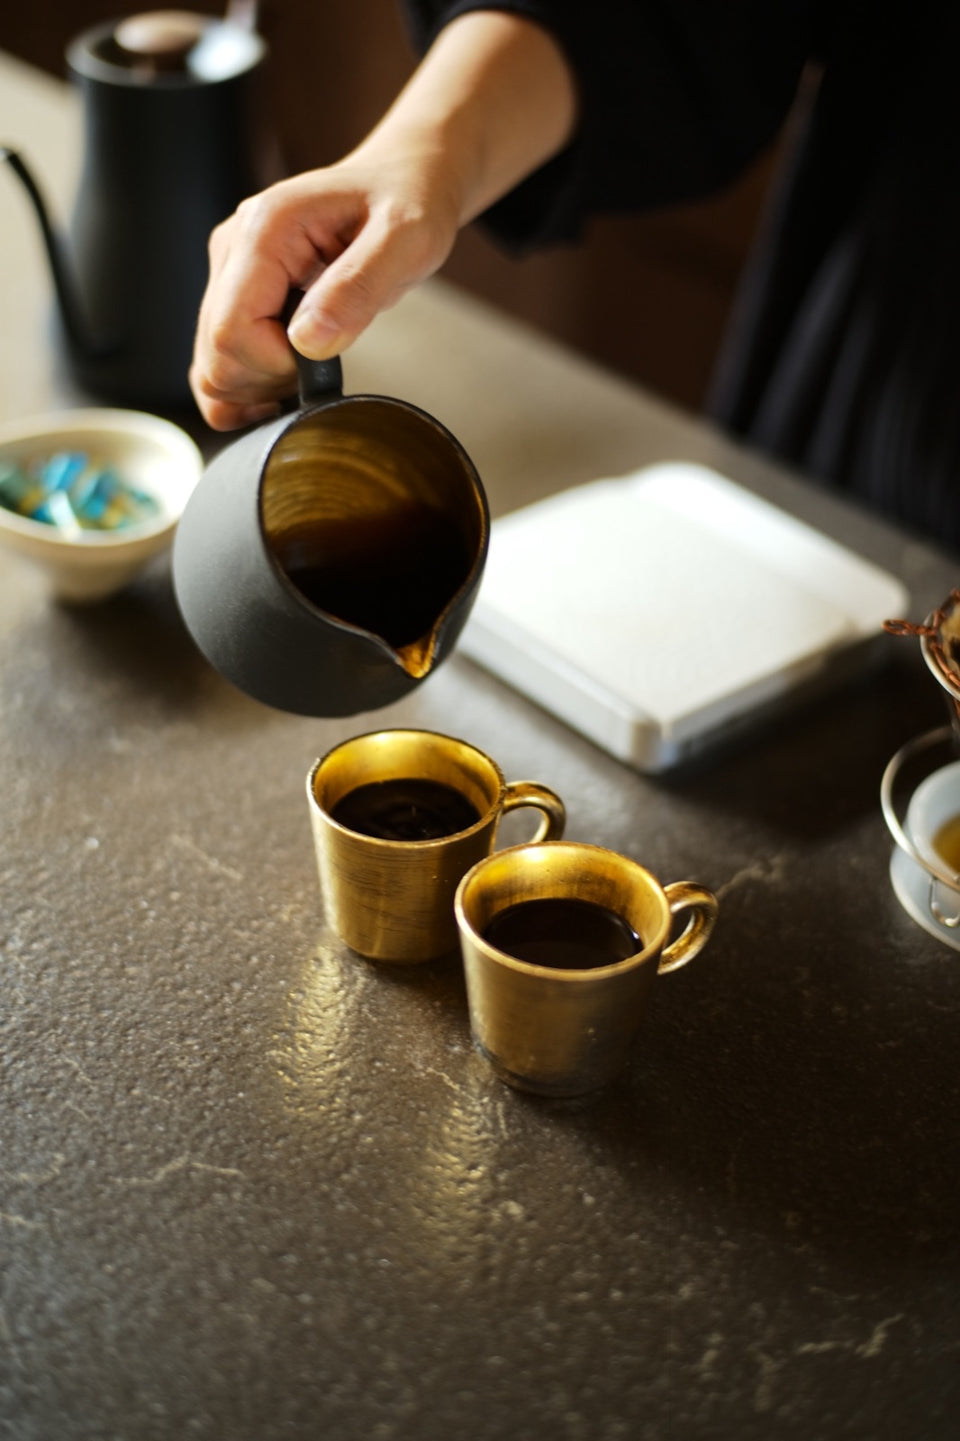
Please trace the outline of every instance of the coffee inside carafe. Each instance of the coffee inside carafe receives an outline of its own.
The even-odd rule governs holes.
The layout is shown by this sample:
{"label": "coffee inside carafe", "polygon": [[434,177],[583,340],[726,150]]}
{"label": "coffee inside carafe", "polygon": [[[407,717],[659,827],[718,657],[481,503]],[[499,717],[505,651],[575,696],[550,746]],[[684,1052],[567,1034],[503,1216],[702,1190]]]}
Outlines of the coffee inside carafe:
{"label": "coffee inside carafe", "polygon": [[428,631],[462,584],[471,562],[459,527],[447,516],[430,506],[415,503],[390,513],[326,519],[289,536],[277,557],[290,580],[308,600],[329,615],[374,633],[397,649],[416,641]]}
{"label": "coffee inside carafe", "polygon": [[483,538],[484,516],[472,493],[465,499],[461,468],[450,447],[427,443],[422,419],[377,398],[351,399],[348,405],[327,407],[294,426],[282,438],[266,463],[261,491],[261,516],[266,542],[281,571],[302,596],[328,616],[374,634],[390,645],[413,675],[430,665],[432,630],[469,577]]}

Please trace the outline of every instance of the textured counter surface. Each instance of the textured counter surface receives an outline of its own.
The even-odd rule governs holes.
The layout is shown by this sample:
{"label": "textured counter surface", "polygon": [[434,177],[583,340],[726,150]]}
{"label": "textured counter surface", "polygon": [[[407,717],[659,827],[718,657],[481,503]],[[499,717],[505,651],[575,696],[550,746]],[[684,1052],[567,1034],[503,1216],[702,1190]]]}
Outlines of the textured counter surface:
{"label": "textured counter surface", "polygon": [[161,573],[94,614],[60,612],[3,580],[1,766],[5,819],[0,887],[2,1130],[0,1417],[18,1438],[280,1437],[950,1436],[954,1427],[960,1338],[957,1280],[958,960],[901,913],[885,879],[889,847],[875,800],[882,762],[918,717],[941,719],[925,676],[888,674],[681,780],[646,783],[457,660],[411,701],[375,718],[465,733],[498,756],[510,776],[540,776],[566,796],[571,835],[605,842],[644,860],[665,879],[691,875],[719,891],[723,914],[713,945],[689,970],[661,981],[627,1074],[599,1098],[558,1104],[521,1097],[499,1084],[471,1047],[457,961],[401,973],[379,971],[346,953],[324,927],[302,784],[312,757],[354,727],[278,717],[230,692],[190,650]]}
{"label": "textured counter surface", "polygon": [[[328,723],[279,716],[238,695],[208,669],[182,630],[163,561],[122,597],[87,612],[52,607],[37,576],[5,556],[0,574],[0,1068],[0,1434],[22,1441],[161,1441],[168,1438],[549,1441],[954,1437],[960,1388],[960,1224],[958,1220],[960,957],[917,928],[897,905],[887,878],[890,845],[877,803],[881,770],[901,742],[944,719],[941,698],[910,642],[891,642],[888,668],[671,779],[645,781],[456,657],[413,698],[376,715]],[[415,724],[463,735],[496,755],[509,778],[536,777],[564,794],[571,836],[622,848],[668,880],[691,876],[718,891],[723,911],[713,943],[689,969],[660,982],[627,1073],[600,1097],[562,1104],[520,1097],[497,1082],[471,1046],[457,960],[392,974],[345,953],[326,927],[313,862],[303,780],[314,757],[344,736],[380,724]],[[483,473],[495,512],[578,480],[676,456],[711,463],[816,519],[909,581],[917,619],[958,580],[954,564],[782,477],[644,397],[432,287],[388,315],[347,366],[348,382],[423,402],[461,436]],[[39,270],[17,299],[33,328],[4,344],[5,405],[39,409],[61,397],[41,322],[46,302]],[[50,90],[51,163],[70,107]]]}

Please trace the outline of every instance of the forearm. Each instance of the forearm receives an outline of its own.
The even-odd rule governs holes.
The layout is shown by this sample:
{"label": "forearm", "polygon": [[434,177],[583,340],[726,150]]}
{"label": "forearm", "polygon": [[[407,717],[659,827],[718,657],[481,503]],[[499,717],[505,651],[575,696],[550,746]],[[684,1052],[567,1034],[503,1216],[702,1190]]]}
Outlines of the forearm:
{"label": "forearm", "polygon": [[577,124],[577,97],[574,76],[556,40],[542,28],[516,15],[495,11],[475,11],[459,17],[442,30],[404,90],[356,153],[363,156],[397,153],[404,148],[430,154],[450,191],[460,226],[466,224],[567,145]]}
{"label": "forearm", "polygon": [[[191,383],[204,417],[216,428],[227,429],[263,418],[296,385],[291,341],[301,353],[318,360],[344,351],[380,311],[443,264],[461,227],[561,150],[570,139],[576,122],[576,90],[560,46],[541,28],[514,15],[480,10],[455,18],[442,32],[389,112],[355,151],[337,164],[285,180],[245,202],[210,237],[211,273],[199,316]],[[279,319],[291,287],[307,292],[288,330]]]}

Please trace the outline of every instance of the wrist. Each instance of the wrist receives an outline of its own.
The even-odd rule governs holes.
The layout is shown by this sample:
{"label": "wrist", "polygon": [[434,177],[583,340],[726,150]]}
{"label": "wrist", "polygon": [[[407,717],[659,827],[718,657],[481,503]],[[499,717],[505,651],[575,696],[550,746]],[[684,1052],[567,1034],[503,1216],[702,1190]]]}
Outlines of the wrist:
{"label": "wrist", "polygon": [[570,139],[576,123],[577,99],[574,76],[557,43],[547,31],[530,21],[505,12],[477,11],[458,17],[442,31],[407,86],[357,153],[382,157],[390,163],[408,156],[420,167],[431,194],[453,208],[457,224],[463,226],[563,148]]}

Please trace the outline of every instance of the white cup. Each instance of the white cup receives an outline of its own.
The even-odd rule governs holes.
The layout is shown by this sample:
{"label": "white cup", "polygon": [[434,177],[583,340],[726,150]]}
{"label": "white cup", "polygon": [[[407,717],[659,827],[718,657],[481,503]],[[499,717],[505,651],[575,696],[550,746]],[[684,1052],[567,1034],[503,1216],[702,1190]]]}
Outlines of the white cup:
{"label": "white cup", "polygon": [[960,927],[960,876],[934,846],[934,839],[945,823],[960,815],[960,760],[947,765],[931,773],[916,788],[907,807],[905,830],[924,868],[930,875],[929,910],[939,923],[951,929]]}

